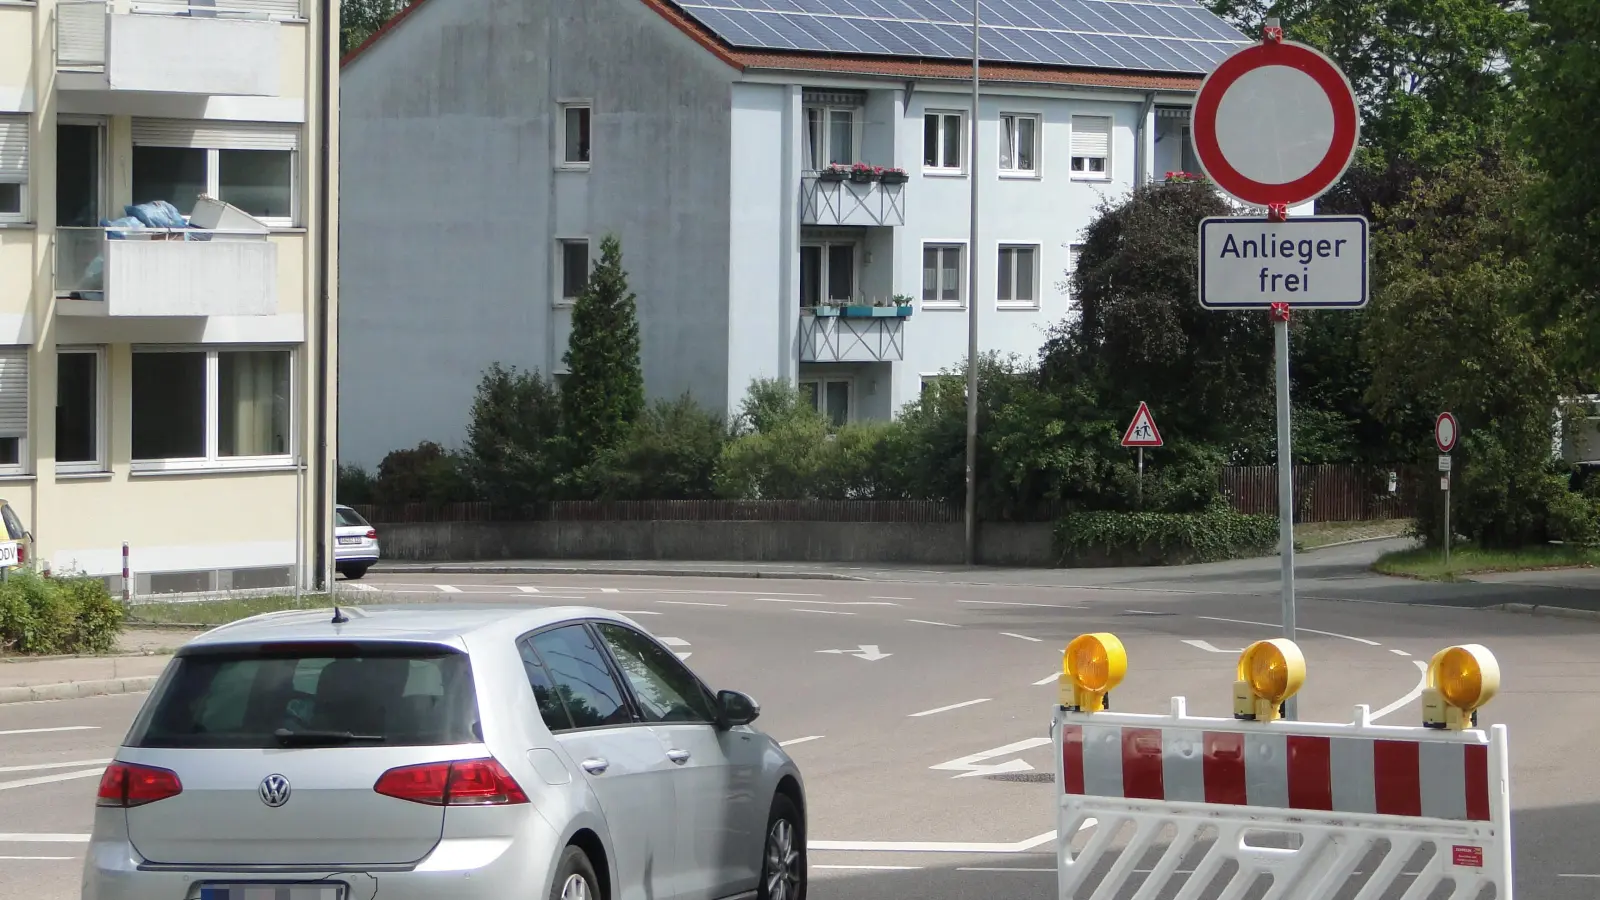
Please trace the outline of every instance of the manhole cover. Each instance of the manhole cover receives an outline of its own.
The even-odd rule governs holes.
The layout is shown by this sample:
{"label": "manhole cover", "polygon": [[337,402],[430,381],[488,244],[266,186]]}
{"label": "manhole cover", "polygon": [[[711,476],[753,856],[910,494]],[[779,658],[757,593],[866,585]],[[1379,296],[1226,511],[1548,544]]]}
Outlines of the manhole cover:
{"label": "manhole cover", "polygon": [[1018,783],[1034,783],[1045,784],[1054,783],[1054,774],[1050,772],[1023,772],[1019,773],[1006,773],[984,776],[987,780]]}

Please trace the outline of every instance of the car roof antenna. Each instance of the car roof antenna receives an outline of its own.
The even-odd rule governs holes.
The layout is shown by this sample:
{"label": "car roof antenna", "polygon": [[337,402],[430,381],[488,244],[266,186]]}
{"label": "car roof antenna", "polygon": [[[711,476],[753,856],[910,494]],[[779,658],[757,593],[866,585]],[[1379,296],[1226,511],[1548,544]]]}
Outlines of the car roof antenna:
{"label": "car roof antenna", "polygon": [[344,624],[350,621],[348,617],[344,614],[335,602],[333,609],[334,612],[332,620],[333,625]]}

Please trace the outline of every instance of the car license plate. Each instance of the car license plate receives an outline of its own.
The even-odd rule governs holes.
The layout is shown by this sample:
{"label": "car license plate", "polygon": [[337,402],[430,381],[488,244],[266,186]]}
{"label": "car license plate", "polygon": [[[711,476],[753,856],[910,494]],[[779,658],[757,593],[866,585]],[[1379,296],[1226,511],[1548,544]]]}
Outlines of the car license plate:
{"label": "car license plate", "polygon": [[359,537],[339,537],[337,542],[341,545],[356,545],[360,543],[362,539]]}
{"label": "car license plate", "polygon": [[248,884],[202,885],[199,900],[345,900],[345,886],[341,884],[311,884],[256,883]]}
{"label": "car license plate", "polygon": [[0,567],[7,567],[19,565],[19,544],[15,541],[4,541],[0,543]]}

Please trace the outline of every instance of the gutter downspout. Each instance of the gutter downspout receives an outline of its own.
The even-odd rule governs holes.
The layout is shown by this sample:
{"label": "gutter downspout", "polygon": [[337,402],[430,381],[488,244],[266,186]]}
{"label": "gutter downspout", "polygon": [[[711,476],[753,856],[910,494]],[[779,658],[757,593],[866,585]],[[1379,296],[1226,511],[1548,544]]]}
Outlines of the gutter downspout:
{"label": "gutter downspout", "polygon": [[1148,183],[1147,169],[1151,160],[1148,148],[1148,140],[1151,136],[1149,126],[1149,118],[1156,101],[1155,92],[1148,92],[1140,109],[1136,133],[1136,166],[1134,184],[1136,189]]}
{"label": "gutter downspout", "polygon": [[319,132],[317,226],[316,328],[317,363],[315,413],[316,450],[315,497],[315,587],[319,590],[333,590],[329,554],[330,514],[328,474],[329,444],[328,413],[331,303],[329,280],[329,255],[332,239],[329,233],[331,165],[331,88],[333,48],[333,8],[335,0],[318,0],[320,36],[317,43],[320,54],[320,73],[318,123]]}

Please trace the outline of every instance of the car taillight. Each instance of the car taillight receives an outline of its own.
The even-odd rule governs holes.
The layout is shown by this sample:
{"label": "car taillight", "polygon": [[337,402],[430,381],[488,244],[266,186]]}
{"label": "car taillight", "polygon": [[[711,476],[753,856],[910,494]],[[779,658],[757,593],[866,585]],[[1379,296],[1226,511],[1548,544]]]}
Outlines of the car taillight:
{"label": "car taillight", "polygon": [[493,757],[461,761],[443,762],[401,767],[385,771],[374,785],[375,793],[422,804],[446,806],[500,805],[527,803],[528,797],[503,766]]}
{"label": "car taillight", "polygon": [[23,543],[18,543],[17,548],[17,559],[19,565],[27,563],[27,545]]}
{"label": "car taillight", "polygon": [[182,792],[182,785],[176,773],[166,769],[114,762],[106,768],[99,785],[96,805],[104,807],[129,808],[143,805],[176,796]]}
{"label": "car taillight", "polygon": [[366,533],[366,539],[373,540],[377,538],[377,532],[373,529],[369,529]]}

